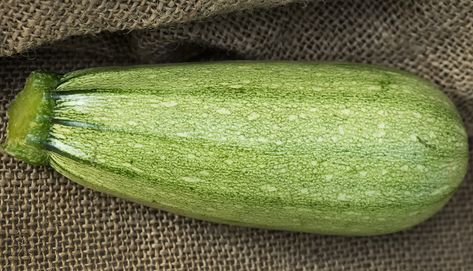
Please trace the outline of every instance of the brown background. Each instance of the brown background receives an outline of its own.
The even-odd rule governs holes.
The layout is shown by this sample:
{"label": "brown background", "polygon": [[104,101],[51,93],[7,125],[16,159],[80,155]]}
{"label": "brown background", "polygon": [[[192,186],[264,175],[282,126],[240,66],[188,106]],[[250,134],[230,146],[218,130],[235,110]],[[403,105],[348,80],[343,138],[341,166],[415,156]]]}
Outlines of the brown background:
{"label": "brown background", "polygon": [[[35,69],[44,69],[61,72],[92,66],[227,59],[279,59],[338,60],[381,64],[411,71],[438,84],[457,105],[465,121],[469,134],[473,135],[473,2],[469,0],[459,1],[360,0],[342,1],[241,0],[85,1],[9,1],[0,2],[0,104],[2,140],[6,123],[5,110],[8,103],[21,88],[28,73]],[[242,228],[198,221],[145,207],[89,190],[75,184],[44,167],[33,167],[2,155],[0,165],[0,270],[155,270],[159,269],[178,270],[473,270],[473,187],[471,171],[454,197],[442,211],[426,222],[408,231],[385,236],[357,238],[337,237]]]}

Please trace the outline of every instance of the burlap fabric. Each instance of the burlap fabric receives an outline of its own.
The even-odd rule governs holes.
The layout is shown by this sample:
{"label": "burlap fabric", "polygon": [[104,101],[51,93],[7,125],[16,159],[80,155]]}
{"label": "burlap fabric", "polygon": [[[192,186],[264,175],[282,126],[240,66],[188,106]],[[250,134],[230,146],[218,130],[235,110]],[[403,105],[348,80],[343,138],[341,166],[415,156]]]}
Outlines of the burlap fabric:
{"label": "burlap fabric", "polygon": [[[62,72],[93,66],[223,59],[278,59],[339,60],[382,64],[411,71],[438,84],[453,100],[461,111],[470,135],[473,131],[473,2],[469,0],[430,0],[422,1],[396,0],[308,1],[293,3],[289,0],[217,0],[109,1],[19,1],[12,0],[0,2],[0,90],[1,132],[6,128],[5,110],[8,103],[21,88],[28,73],[39,68]],[[377,237],[348,238],[252,229],[208,223],[178,216],[125,201],[86,189],[69,181],[45,167],[34,167],[2,155],[0,166],[0,270],[293,270],[473,270],[473,187],[471,171],[454,197],[442,211],[426,222],[406,232]]]}

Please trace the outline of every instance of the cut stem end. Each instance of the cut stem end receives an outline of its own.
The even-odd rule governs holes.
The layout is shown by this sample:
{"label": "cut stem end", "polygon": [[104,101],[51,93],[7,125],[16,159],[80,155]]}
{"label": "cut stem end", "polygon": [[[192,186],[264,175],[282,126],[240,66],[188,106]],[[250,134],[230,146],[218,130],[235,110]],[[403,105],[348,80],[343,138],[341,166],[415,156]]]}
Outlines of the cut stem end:
{"label": "cut stem end", "polygon": [[27,80],[24,88],[16,97],[10,106],[7,112],[8,121],[6,140],[2,147],[2,151],[16,158],[31,164],[44,165],[48,165],[48,153],[43,147],[43,142],[47,139],[50,126],[50,121],[52,112],[53,102],[49,95],[50,91],[56,87],[59,81],[59,76],[55,74],[40,71],[31,73]]}

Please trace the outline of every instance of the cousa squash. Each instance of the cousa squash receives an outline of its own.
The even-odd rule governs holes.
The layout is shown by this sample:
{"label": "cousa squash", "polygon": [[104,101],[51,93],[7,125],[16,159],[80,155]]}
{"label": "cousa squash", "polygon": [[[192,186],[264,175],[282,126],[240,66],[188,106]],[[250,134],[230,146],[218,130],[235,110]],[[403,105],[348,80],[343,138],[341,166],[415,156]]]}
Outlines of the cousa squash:
{"label": "cousa squash", "polygon": [[246,226],[341,235],[370,235],[394,232],[410,227],[430,217],[447,202],[464,178],[468,159],[467,137],[461,118],[451,101],[435,86],[409,73],[370,65],[279,61],[231,61],[223,62],[168,64],[149,66],[94,68],[77,71],[62,75],[39,71],[31,74],[24,88],[8,110],[9,121],[4,152],[32,164],[49,165],[65,176],[82,185],[143,204],[199,219]]}

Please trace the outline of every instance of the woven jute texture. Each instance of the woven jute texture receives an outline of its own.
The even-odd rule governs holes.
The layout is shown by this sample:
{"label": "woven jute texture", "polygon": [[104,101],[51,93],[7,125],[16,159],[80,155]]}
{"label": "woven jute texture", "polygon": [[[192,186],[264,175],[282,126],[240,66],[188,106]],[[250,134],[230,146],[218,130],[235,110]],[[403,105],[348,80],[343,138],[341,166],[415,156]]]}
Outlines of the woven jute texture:
{"label": "woven jute texture", "polygon": [[[439,85],[459,108],[469,134],[473,135],[473,1],[434,0],[417,1],[405,0],[297,1],[206,1],[193,0],[157,1],[8,1],[0,2],[0,105],[2,140],[6,124],[5,111],[9,103],[22,87],[26,77],[32,70],[41,69],[64,72],[86,67],[222,59],[284,59],[329,60],[374,63],[409,70]],[[384,236],[355,238],[243,228],[199,221],[142,206],[86,189],[68,180],[46,167],[35,167],[1,155],[0,169],[0,270],[473,270],[473,179],[470,171],[462,186],[443,210],[424,223],[404,232]]]}

